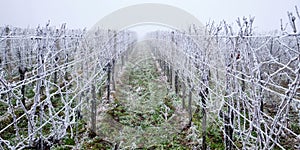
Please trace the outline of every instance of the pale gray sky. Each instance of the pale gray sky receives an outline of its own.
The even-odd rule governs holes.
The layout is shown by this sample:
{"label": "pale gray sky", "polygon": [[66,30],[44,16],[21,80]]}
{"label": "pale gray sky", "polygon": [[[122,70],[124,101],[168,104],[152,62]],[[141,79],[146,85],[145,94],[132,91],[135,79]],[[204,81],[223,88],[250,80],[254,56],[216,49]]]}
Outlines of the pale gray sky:
{"label": "pale gray sky", "polygon": [[182,9],[190,13],[199,19],[203,24],[210,20],[214,20],[218,22],[224,19],[228,22],[235,22],[236,18],[250,15],[256,17],[255,24],[258,30],[266,30],[279,29],[280,25],[280,17],[287,23],[287,11],[295,11],[294,5],[298,5],[300,8],[300,0],[0,0],[0,26],[9,25],[24,27],[30,26],[31,27],[35,27],[39,24],[45,24],[47,20],[51,20],[51,24],[57,26],[66,21],[68,28],[83,28],[85,27],[90,28],[103,17],[118,9],[132,5],[144,3],[159,3],[171,5]]}

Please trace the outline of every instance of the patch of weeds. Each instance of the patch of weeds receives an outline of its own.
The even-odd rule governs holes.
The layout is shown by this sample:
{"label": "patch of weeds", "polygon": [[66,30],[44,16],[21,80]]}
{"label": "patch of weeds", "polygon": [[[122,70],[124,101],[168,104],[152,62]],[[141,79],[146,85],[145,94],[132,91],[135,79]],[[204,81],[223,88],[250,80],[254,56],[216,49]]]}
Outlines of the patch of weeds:
{"label": "patch of weeds", "polygon": [[223,143],[223,138],[222,131],[220,131],[220,130],[217,126],[211,125],[212,126],[208,126],[207,131],[207,142],[208,142],[211,149],[225,149],[225,147]]}
{"label": "patch of weeds", "polygon": [[67,145],[75,145],[75,142],[74,138],[67,137],[63,139],[64,144]]}
{"label": "patch of weeds", "polygon": [[296,123],[291,123],[290,126],[291,126],[290,129],[295,133],[299,135],[300,135],[300,125]]}
{"label": "patch of weeds", "polygon": [[185,139],[186,135],[186,134],[182,132],[183,133],[180,133],[176,134],[171,137],[171,140],[169,140],[159,143],[155,145],[150,146],[146,148],[143,149],[153,149],[157,150],[164,149],[168,149],[183,150],[187,150],[192,148],[192,145],[189,145],[189,141],[187,141],[186,137]]}
{"label": "patch of weeds", "polygon": [[122,118],[123,116],[127,116],[128,114],[128,113],[124,106],[117,102],[116,102],[112,104],[116,106],[112,109],[106,112],[114,118],[112,119],[114,119],[119,122],[120,121],[120,117]]}
{"label": "patch of weeds", "polygon": [[35,95],[34,89],[32,88],[28,88],[30,89],[26,90],[25,96],[29,99],[33,98]]}
{"label": "patch of weeds", "polygon": [[[223,143],[223,134],[221,130],[219,129],[218,125],[214,124],[211,124],[209,123],[208,122],[206,131],[207,135],[206,134],[207,145],[212,149],[216,149],[218,150],[225,149],[225,147]],[[202,124],[201,120],[202,116],[198,107],[197,109],[193,115],[193,123],[197,126],[197,130],[200,131],[202,131]]]}
{"label": "patch of weeds", "polygon": [[97,150],[101,150],[112,149],[113,145],[113,144],[108,141],[105,140],[99,137],[96,137],[91,140],[83,144],[82,149]]}
{"label": "patch of weeds", "polygon": [[0,116],[4,115],[6,112],[8,107],[5,103],[1,102],[0,103]]}

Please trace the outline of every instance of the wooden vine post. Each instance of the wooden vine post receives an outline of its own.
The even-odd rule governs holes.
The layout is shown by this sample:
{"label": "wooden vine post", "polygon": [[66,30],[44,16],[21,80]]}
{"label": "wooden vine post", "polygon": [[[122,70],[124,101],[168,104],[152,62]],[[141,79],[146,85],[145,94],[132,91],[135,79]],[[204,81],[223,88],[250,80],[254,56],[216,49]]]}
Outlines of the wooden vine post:
{"label": "wooden vine post", "polygon": [[91,106],[92,104],[91,111],[91,128],[92,132],[96,133],[96,115],[97,109],[96,96],[95,85],[92,85],[91,94],[92,92],[92,97]]}
{"label": "wooden vine post", "polygon": [[178,75],[178,71],[175,71],[174,75],[175,73],[174,80],[175,92],[178,96],[179,90],[178,84],[179,85],[178,81],[179,83],[178,78],[179,78]]}
{"label": "wooden vine post", "polygon": [[11,79],[12,77],[11,75],[12,71],[12,67],[9,62],[11,62],[12,53],[11,50],[11,39],[9,38],[10,32],[11,31],[9,27],[7,26],[5,29],[5,35],[7,36],[5,49],[4,52],[4,59],[3,57],[4,61],[3,59],[4,64],[6,64],[7,72],[8,79]]}
{"label": "wooden vine post", "polygon": [[186,91],[186,85],[184,83],[183,81],[181,85],[182,85],[182,109],[186,109],[185,105]]}
{"label": "wooden vine post", "polygon": [[110,86],[111,72],[111,64],[110,61],[107,65],[106,70],[107,68],[106,72],[107,70],[107,81],[106,85],[107,93],[107,99],[109,102],[110,98],[110,89],[111,91]]}
{"label": "wooden vine post", "polygon": [[111,67],[111,74],[112,90],[114,91],[116,90],[115,83],[115,57],[118,57],[116,56],[117,54],[117,33],[118,32],[114,31],[113,40],[113,57]]}
{"label": "wooden vine post", "polygon": [[191,84],[190,79],[188,79],[188,83],[190,87],[189,91],[188,100],[188,108],[189,120],[189,124],[188,122],[189,128],[191,126],[192,118],[193,114],[192,116],[192,92],[193,88]]}
{"label": "wooden vine post", "polygon": [[[206,136],[207,124],[207,120],[206,105],[207,105],[206,103],[208,92],[208,88],[206,87],[205,86],[204,91],[201,91],[200,94],[202,105],[202,149],[207,149]],[[205,81],[204,82],[205,84]]]}
{"label": "wooden vine post", "polygon": [[173,66],[171,70],[171,87],[174,91],[175,90],[176,95],[177,93],[175,89],[176,89],[175,81],[176,75],[175,65],[174,67],[175,64],[173,62],[175,61],[174,59],[176,47],[172,46],[175,45],[174,35],[174,31],[172,31],[171,34],[172,38],[171,36],[172,44],[171,59],[173,64]]}
{"label": "wooden vine post", "polygon": [[116,90],[115,83],[115,59],[112,59],[111,68],[111,77],[112,87],[112,91],[115,91]]}

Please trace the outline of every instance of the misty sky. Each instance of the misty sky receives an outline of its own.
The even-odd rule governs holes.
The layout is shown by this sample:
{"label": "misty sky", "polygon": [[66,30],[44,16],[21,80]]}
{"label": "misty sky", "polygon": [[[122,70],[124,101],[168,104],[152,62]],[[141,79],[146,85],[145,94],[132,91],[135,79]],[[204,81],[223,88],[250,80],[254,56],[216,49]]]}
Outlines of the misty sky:
{"label": "misty sky", "polygon": [[47,20],[51,20],[51,24],[58,26],[62,23],[66,22],[69,28],[83,28],[85,27],[90,28],[103,17],[111,13],[112,12],[124,7],[136,4],[147,3],[159,3],[171,5],[182,9],[190,13],[199,19],[203,24],[210,20],[214,20],[218,22],[224,19],[228,22],[235,22],[236,18],[250,15],[256,17],[254,26],[256,26],[258,31],[278,29],[280,28],[280,18],[287,23],[287,11],[295,12],[295,5],[300,6],[300,0],[0,0],[0,26],[11,25],[21,27],[35,27],[39,24],[45,24]]}

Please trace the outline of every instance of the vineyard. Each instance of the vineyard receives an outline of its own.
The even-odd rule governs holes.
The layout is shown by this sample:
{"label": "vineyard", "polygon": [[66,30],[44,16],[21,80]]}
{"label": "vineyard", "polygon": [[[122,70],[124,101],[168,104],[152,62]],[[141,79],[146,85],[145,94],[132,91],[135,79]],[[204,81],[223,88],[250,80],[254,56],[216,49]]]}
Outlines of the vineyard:
{"label": "vineyard", "polygon": [[268,35],[256,33],[253,27],[254,17],[237,19],[236,28],[224,21],[218,24],[210,22],[203,27],[191,25],[188,31],[174,30],[149,32],[143,42],[138,41],[136,33],[130,30],[121,30],[99,29],[95,31],[68,29],[64,23],[60,28],[52,27],[49,22],[44,26],[24,29],[10,26],[0,27],[0,149],[143,149],[300,149],[300,27],[296,25],[300,18],[297,10],[295,15],[288,13],[290,21],[286,26],[282,24],[281,29]]}

